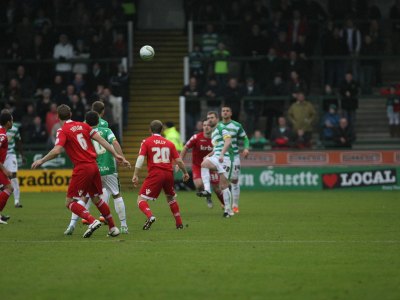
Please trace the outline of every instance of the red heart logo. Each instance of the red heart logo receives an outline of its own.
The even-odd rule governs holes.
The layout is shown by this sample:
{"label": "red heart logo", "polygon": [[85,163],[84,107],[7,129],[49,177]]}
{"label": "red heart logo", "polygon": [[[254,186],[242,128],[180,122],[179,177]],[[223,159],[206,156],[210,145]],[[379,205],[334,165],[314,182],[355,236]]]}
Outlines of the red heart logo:
{"label": "red heart logo", "polygon": [[334,187],[338,180],[338,178],[337,174],[326,174],[324,175],[323,176],[323,182],[327,187],[332,188]]}

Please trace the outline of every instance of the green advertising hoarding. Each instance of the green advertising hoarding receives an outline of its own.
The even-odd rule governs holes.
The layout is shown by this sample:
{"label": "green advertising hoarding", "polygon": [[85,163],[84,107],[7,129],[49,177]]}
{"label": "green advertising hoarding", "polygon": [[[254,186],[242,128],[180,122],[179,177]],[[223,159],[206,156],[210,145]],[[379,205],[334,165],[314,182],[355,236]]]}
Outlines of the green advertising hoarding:
{"label": "green advertising hoarding", "polygon": [[[42,165],[42,168],[49,169],[72,169],[73,166],[70,160],[67,155],[64,152],[59,155],[55,159],[48,161]],[[44,152],[39,151],[35,152],[28,152],[24,153],[24,160],[19,154],[17,157],[18,165],[20,169],[30,169],[33,162],[34,161],[40,159],[44,156],[45,156],[47,152]]]}

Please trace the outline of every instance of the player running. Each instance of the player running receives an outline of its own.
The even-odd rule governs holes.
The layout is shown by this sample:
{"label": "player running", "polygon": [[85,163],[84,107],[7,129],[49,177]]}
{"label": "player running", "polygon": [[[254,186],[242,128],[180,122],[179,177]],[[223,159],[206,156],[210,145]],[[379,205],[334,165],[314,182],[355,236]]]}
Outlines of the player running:
{"label": "player running", "polygon": [[[92,140],[93,145],[97,155],[97,162],[100,172],[103,189],[103,194],[100,199],[104,200],[108,205],[110,193],[114,200],[115,211],[116,211],[119,217],[121,224],[120,232],[124,234],[129,234],[126,218],[126,213],[124,201],[120,193],[120,187],[115,160],[111,153],[109,152],[95,140]],[[97,112],[93,111],[89,111],[85,117],[85,122],[98,132],[109,144],[113,146],[116,151],[119,155],[124,156],[120,145],[111,129],[102,127],[99,126],[99,116]],[[74,214],[72,214],[70,223],[64,234],[67,235],[72,235],[79,217]],[[89,199],[81,200],[80,204],[85,206],[88,210],[90,205]]]}
{"label": "player running", "polygon": [[13,188],[11,183],[9,179],[12,175],[12,174],[4,165],[7,153],[8,147],[7,130],[11,129],[13,124],[13,120],[12,115],[8,112],[2,112],[0,115],[0,176],[0,190],[1,188],[0,197],[0,224],[7,224],[7,222],[10,217],[1,214],[10,196],[13,192]]}
{"label": "player running", "polygon": [[147,201],[157,199],[161,191],[164,190],[171,211],[175,219],[177,229],[183,229],[179,208],[174,189],[174,185],[173,162],[175,161],[183,173],[183,181],[189,180],[189,175],[182,160],[179,155],[173,143],[161,136],[163,125],[160,120],[155,120],[150,123],[150,129],[152,136],[147,138],[142,142],[136,164],[132,180],[134,187],[138,186],[139,179],[138,174],[143,165],[145,157],[147,157],[147,164],[148,174],[143,183],[138,196],[137,201],[139,209],[146,215],[147,219],[142,229],[147,231],[156,220],[149,207]]}
{"label": "player running", "polygon": [[33,162],[32,169],[38,168],[44,163],[58,156],[64,147],[74,166],[72,175],[67,192],[66,203],[67,208],[80,217],[89,221],[90,225],[83,235],[84,238],[88,238],[101,226],[101,222],[95,219],[86,209],[86,208],[76,201],[84,195],[89,195],[100,212],[107,220],[109,227],[108,236],[114,237],[119,235],[120,231],[115,225],[109,207],[106,202],[98,198],[102,193],[102,188],[100,172],[96,162],[96,153],[90,139],[93,139],[100,143],[107,151],[111,152],[118,162],[126,165],[130,165],[127,161],[115,151],[107,141],[102,138],[98,132],[85,123],[72,121],[71,118],[72,115],[70,107],[66,105],[61,105],[56,108],[60,121],[61,127],[57,132],[57,137],[54,148],[42,158]]}
{"label": "player running", "polygon": [[201,175],[204,186],[203,196],[211,194],[210,181],[210,171],[217,171],[220,179],[219,186],[221,191],[222,191],[224,203],[224,212],[223,217],[228,218],[233,215],[231,202],[232,196],[229,187],[229,181],[231,170],[231,159],[232,155],[231,146],[231,137],[229,133],[222,124],[217,121],[219,121],[217,112],[210,111],[207,116],[210,125],[213,129],[211,137],[213,146],[214,146],[213,150],[203,161],[201,165]]}
{"label": "player running", "polygon": [[[204,187],[201,176],[201,164],[205,156],[212,152],[213,148],[211,140],[211,135],[212,129],[207,118],[203,122],[203,132],[198,133],[193,135],[184,146],[180,154],[181,159],[184,160],[188,150],[192,148],[192,167],[193,181],[196,188],[198,192],[198,194],[202,196],[201,192],[204,191]],[[210,182],[212,186],[214,191],[223,205],[223,198],[221,192],[219,188],[219,178],[217,172],[211,172],[210,174],[211,178]],[[212,209],[213,205],[211,198],[211,194],[207,194],[206,197],[208,207]]]}
{"label": "player running", "polygon": [[231,190],[233,201],[232,207],[234,213],[239,213],[239,205],[240,189],[239,178],[241,166],[240,159],[238,143],[239,139],[243,140],[244,149],[242,154],[245,159],[249,153],[249,140],[245,131],[240,123],[231,119],[232,115],[232,109],[228,106],[224,105],[221,111],[221,115],[222,119],[221,122],[229,133],[231,137],[232,141],[233,156],[231,178]]}

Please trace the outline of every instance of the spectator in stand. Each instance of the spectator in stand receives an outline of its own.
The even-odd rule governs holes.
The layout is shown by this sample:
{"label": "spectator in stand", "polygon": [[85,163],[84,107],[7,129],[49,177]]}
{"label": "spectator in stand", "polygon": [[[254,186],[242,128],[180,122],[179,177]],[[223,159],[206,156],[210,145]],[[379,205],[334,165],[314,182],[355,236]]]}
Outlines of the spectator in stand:
{"label": "spectator in stand", "polygon": [[57,104],[55,103],[51,103],[50,108],[51,109],[47,112],[45,122],[46,130],[49,136],[51,135],[52,128],[53,128],[55,124],[59,122],[57,111]]}
{"label": "spectator in stand", "polygon": [[218,48],[212,52],[212,56],[215,60],[214,65],[214,75],[217,79],[218,83],[221,85],[226,85],[229,72],[229,65],[227,60],[230,56],[230,52],[225,48],[225,44],[221,42],[219,43],[218,44]]}
{"label": "spectator in stand", "polygon": [[356,111],[358,108],[359,86],[358,82],[353,79],[353,75],[350,71],[345,74],[345,79],[342,84],[340,89],[341,101],[341,107],[343,112],[344,112],[350,127],[354,128],[355,123],[356,119]]}
{"label": "spectator in stand", "polygon": [[327,19],[328,15],[319,1],[310,0],[306,0],[302,5],[301,9],[304,16],[310,23],[310,25],[308,28],[307,40],[309,41],[311,49],[313,48],[318,40],[320,31],[320,25]]}
{"label": "spectator in stand", "polygon": [[271,36],[271,41],[274,43],[278,42],[278,37],[280,32],[286,32],[287,30],[287,26],[286,28],[285,22],[282,21],[282,15],[281,11],[277,10],[273,11],[271,20],[267,25],[267,29]]}
{"label": "spectator in stand", "polygon": [[[376,71],[375,66],[376,68],[376,60],[370,59],[361,59],[360,66],[360,77],[361,87],[362,93],[368,95],[372,94],[372,86],[376,83],[375,77]],[[364,44],[361,50],[361,56],[376,56],[380,54],[380,50],[377,42],[374,42],[370,36],[366,35],[364,38]]]}
{"label": "spectator in stand", "polygon": [[265,146],[267,145],[268,141],[263,135],[260,130],[255,130],[253,136],[250,140],[250,146],[252,150],[264,150]]}
{"label": "spectator in stand", "polygon": [[[246,84],[243,88],[244,108],[246,115],[245,127],[248,132],[253,132],[258,126],[260,115],[261,117],[263,102],[260,100],[250,99],[252,97],[261,97],[262,93],[258,85],[252,77],[248,77],[246,80]],[[251,97],[250,98],[246,99],[247,97]]]}
{"label": "spectator in stand", "polygon": [[114,133],[118,140],[122,139],[121,138],[121,134],[122,134],[119,129],[118,119],[119,121],[121,114],[122,116],[122,99],[113,95],[110,89],[111,88],[105,87],[103,91],[103,93],[102,98],[105,105],[105,119],[109,122],[109,126],[110,128]]}
{"label": "spectator in stand", "polygon": [[29,103],[26,107],[25,113],[22,116],[21,121],[21,125],[20,132],[22,136],[22,140],[24,141],[28,141],[30,139],[29,135],[28,130],[31,126],[33,123],[34,118],[37,116],[34,105],[31,103]]}
{"label": "spectator in stand", "polygon": [[281,58],[287,58],[290,50],[290,44],[287,38],[287,33],[286,31],[282,31],[278,33],[278,39],[274,45],[274,49],[276,49],[276,51],[277,55]]}
{"label": "spectator in stand", "polygon": [[23,102],[21,94],[22,94],[21,87],[17,79],[13,78],[9,81],[8,87],[5,90],[5,102],[15,109],[20,110],[23,106]]}
{"label": "spectator in stand", "polygon": [[26,73],[25,67],[21,65],[20,64],[17,68],[17,74],[16,79],[18,80],[21,90],[21,96],[23,100],[23,101],[27,101],[31,99],[34,91],[35,89],[34,83],[31,77],[28,75]]}
{"label": "spectator in stand", "polygon": [[[377,19],[372,19],[374,20],[371,20],[367,34],[371,37],[372,41],[372,43],[377,45],[376,47],[379,49],[385,49],[385,43],[382,32],[381,31],[380,24]],[[376,85],[378,85],[382,84],[382,76],[381,72],[382,60],[378,59],[377,59],[372,62],[374,62]],[[378,54],[380,54],[379,51]]]}
{"label": "spectator in stand", "polygon": [[364,2],[365,4],[364,6],[359,8],[359,17],[360,19],[373,20],[381,20],[382,16],[381,12],[378,6],[374,3],[376,1],[372,0],[369,0],[365,1],[360,2],[362,3]]}
{"label": "spectator in stand", "polygon": [[271,143],[272,149],[276,150],[285,149],[292,147],[293,133],[291,129],[287,124],[285,117],[279,117],[278,122],[278,126],[277,126],[272,129],[270,141]]}
{"label": "spectator in stand", "polygon": [[217,21],[221,19],[221,13],[219,7],[218,2],[210,1],[201,1],[202,4],[200,5],[198,13],[198,19],[201,21]]}
{"label": "spectator in stand", "polygon": [[219,41],[219,37],[218,33],[215,32],[213,24],[210,23],[206,25],[206,27],[205,31],[201,36],[201,47],[202,45],[203,52],[206,57],[211,57],[213,51],[217,49],[217,46]]}
{"label": "spectator in stand", "polygon": [[84,116],[85,112],[84,110],[84,106],[81,101],[79,96],[77,94],[73,94],[70,101],[69,105],[71,109],[72,117],[70,118],[74,121],[84,122]]}
{"label": "spectator in stand", "polygon": [[339,122],[339,127],[335,128],[334,133],[334,137],[335,147],[340,148],[352,148],[352,145],[355,140],[355,136],[352,128],[350,127],[346,118],[341,118]]}
{"label": "spectator in stand", "polygon": [[93,59],[98,59],[102,58],[106,56],[106,53],[104,45],[101,39],[101,36],[97,33],[96,33],[92,35],[89,50],[90,48],[90,57]]}
{"label": "spectator in stand", "polygon": [[339,107],[339,103],[337,95],[335,94],[330,85],[326,84],[328,85],[325,85],[323,101],[323,110],[326,112],[328,112],[330,108],[331,105],[335,105],[337,109]]}
{"label": "spectator in stand", "polygon": [[348,56],[349,54],[352,59],[347,61],[347,69],[351,69],[356,79],[359,75],[359,68],[357,59],[360,53],[362,44],[362,38],[360,30],[355,26],[353,21],[351,18],[347,18],[345,24],[345,28],[343,29],[341,34],[346,42]]}
{"label": "spectator in stand", "polygon": [[280,58],[277,56],[275,48],[271,47],[270,49],[269,47],[267,58],[261,61],[261,67],[264,80],[260,85],[261,89],[263,89],[271,85],[276,75],[277,74],[282,72],[283,64]]}
{"label": "spectator in stand", "polygon": [[115,36],[115,38],[112,49],[112,56],[115,57],[126,57],[127,55],[127,45],[126,41],[125,36],[122,32],[117,32]]}
{"label": "spectator in stand", "polygon": [[110,78],[110,87],[116,97],[122,97],[122,102],[123,110],[122,108],[123,116],[123,126],[125,127],[127,124],[128,117],[129,99],[129,78],[124,66],[120,63],[117,68],[117,72]]}
{"label": "spectator in stand", "polygon": [[68,62],[66,62],[74,57],[74,51],[73,47],[69,42],[67,35],[63,34],[61,34],[59,38],[59,43],[55,45],[53,53],[53,58],[59,61],[60,62],[56,64],[55,69],[57,73],[58,74],[62,76],[65,81],[69,82],[69,81],[71,77],[72,68],[72,64]]}
{"label": "spectator in stand", "polygon": [[392,26],[391,39],[392,50],[392,54],[397,55],[400,51],[400,0],[395,0],[393,5],[390,10],[390,14],[389,14]]}
{"label": "spectator in stand", "polygon": [[[15,61],[19,61],[22,60],[23,56],[23,52],[18,41],[19,40],[13,40],[11,41],[10,46],[6,49],[6,53],[5,57],[8,59]],[[14,66],[12,65],[9,67],[13,68]]]}
{"label": "spectator in stand", "polygon": [[48,135],[45,127],[42,122],[42,119],[38,116],[36,116],[33,120],[33,124],[29,127],[28,132],[29,139],[28,142],[35,143],[46,143],[48,139]]}
{"label": "spectator in stand", "polygon": [[186,132],[187,136],[191,136],[194,132],[195,124],[200,116],[201,107],[200,102],[200,98],[202,95],[200,87],[197,81],[196,77],[191,77],[189,80],[189,84],[184,86],[181,91],[180,95],[186,97],[186,122],[185,120],[186,128]]}
{"label": "spectator in stand", "polygon": [[[276,125],[278,117],[282,116],[284,111],[285,103],[286,99],[268,99],[264,104],[263,114],[266,118],[266,132],[267,136],[270,136],[274,123]],[[271,97],[275,96],[282,97],[287,96],[287,89],[285,84],[280,73],[277,73],[273,81],[267,87],[265,93],[267,97]]]}
{"label": "spectator in stand", "polygon": [[225,104],[232,108],[232,119],[236,121],[239,121],[240,112],[241,108],[241,101],[243,97],[243,89],[240,88],[238,81],[238,79],[234,77],[230,78],[224,92],[223,91],[224,103]]}
{"label": "spectator in stand", "polygon": [[331,144],[333,141],[334,135],[334,131],[339,125],[340,116],[338,115],[337,111],[337,107],[334,103],[329,106],[329,112],[325,113],[321,121],[322,133],[321,137],[324,144],[327,145]]}
{"label": "spectator in stand", "polygon": [[299,58],[297,53],[293,50],[289,52],[289,56],[287,62],[286,60],[285,69],[285,78],[290,78],[291,76],[291,72],[295,71],[299,76],[300,78],[304,78],[308,75],[307,68],[307,67],[303,59]]}
{"label": "spectator in stand", "polygon": [[164,128],[163,135],[166,139],[172,142],[175,146],[177,151],[181,151],[183,148],[183,144],[181,139],[180,134],[176,128],[174,123],[169,121],[164,124]]}
{"label": "spectator in stand", "polygon": [[400,137],[400,97],[398,93],[396,93],[396,88],[395,86],[391,86],[389,90],[389,94],[387,96],[386,107],[389,126],[389,130],[391,138],[392,137],[396,137],[396,136]]}
{"label": "spectator in stand", "polygon": [[[207,84],[204,90],[204,95],[206,99],[206,102],[208,111],[219,111],[221,107],[221,89],[215,77],[211,76],[208,80]],[[200,123],[200,133],[203,129],[203,122],[199,121]]]}
{"label": "spectator in stand", "polygon": [[[57,139],[57,133],[59,128],[60,130],[61,126],[60,122],[56,122],[51,130],[51,134],[50,132],[49,137],[47,143],[47,147],[48,149],[52,149],[54,147],[56,139]],[[57,115],[58,117],[58,114]]]}
{"label": "spectator in stand", "polygon": [[314,106],[309,102],[305,100],[305,95],[303,91],[298,91],[296,94],[296,102],[292,104],[289,108],[288,113],[288,117],[290,121],[293,126],[293,130],[295,134],[295,140],[299,148],[309,147],[310,145],[312,134],[313,129],[313,125],[316,120],[316,112]]}
{"label": "spectator in stand", "polygon": [[293,10],[292,5],[291,5],[289,0],[280,0],[278,7],[277,5],[277,10],[279,10],[281,12],[283,21],[287,22],[291,19],[293,14]]}
{"label": "spectator in stand", "polygon": [[291,96],[292,97],[291,102],[295,101],[297,97],[296,94],[300,91],[306,91],[306,84],[296,71],[292,70],[294,71],[291,71],[287,87],[288,92]]}
{"label": "spectator in stand", "polygon": [[195,44],[192,52],[189,53],[189,57],[190,75],[195,77],[201,82],[203,82],[204,78],[204,68],[202,59],[204,58],[204,53],[202,52],[201,47],[199,44]]}
{"label": "spectator in stand", "polygon": [[[51,58],[51,51],[47,44],[44,43],[42,34],[37,34],[34,36],[33,43],[30,53],[29,53],[28,57],[34,60],[39,61]],[[43,87],[51,80],[52,68],[50,64],[32,64],[31,67],[31,73],[33,77],[36,80],[37,86]]]}
{"label": "spectator in stand", "polygon": [[300,11],[296,9],[294,9],[292,14],[292,18],[288,24],[288,38],[289,44],[293,46],[294,45],[298,42],[298,37],[301,35],[306,35],[307,33],[308,26],[306,21],[302,16]]}
{"label": "spectator in stand", "polygon": [[[77,39],[76,44],[74,56],[75,59],[88,59],[90,56],[89,50],[82,39]],[[88,68],[87,63],[83,62],[74,63],[74,64],[72,68],[72,72],[75,74],[81,74],[86,75],[88,72]]]}
{"label": "spectator in stand", "polygon": [[46,116],[50,109],[51,103],[52,105],[51,90],[47,88],[42,90],[40,94],[40,99],[37,103],[36,106],[36,110],[37,114],[41,119],[42,120],[46,120]]}
{"label": "spectator in stand", "polygon": [[268,9],[264,4],[262,0],[254,0],[253,2],[253,6],[252,8],[254,19],[257,23],[264,24],[269,20],[270,14]]}
{"label": "spectator in stand", "polygon": [[32,37],[34,36],[34,29],[30,20],[28,16],[23,16],[21,22],[16,25],[15,31],[15,35],[16,37],[20,43],[21,48],[23,56],[26,57],[30,51],[32,49],[30,49],[32,41]]}
{"label": "spectator in stand", "polygon": [[101,85],[105,86],[107,83],[107,76],[103,70],[102,69],[100,63],[96,62],[95,62],[92,67],[91,72],[89,72],[87,80],[88,84],[87,89],[89,93],[90,94],[96,91],[96,86]]}
{"label": "spectator in stand", "polygon": [[74,87],[74,89],[75,93],[79,93],[86,90],[86,84],[82,74],[80,73],[76,73],[72,82],[72,84]]}

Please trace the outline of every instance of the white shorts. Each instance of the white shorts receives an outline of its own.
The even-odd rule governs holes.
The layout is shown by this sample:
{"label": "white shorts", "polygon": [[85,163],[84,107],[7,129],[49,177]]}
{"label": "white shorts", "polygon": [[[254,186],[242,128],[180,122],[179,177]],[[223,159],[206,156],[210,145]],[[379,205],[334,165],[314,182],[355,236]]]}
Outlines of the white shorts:
{"label": "white shorts", "polygon": [[107,189],[110,193],[114,196],[120,193],[120,187],[118,175],[116,173],[109,175],[105,175],[101,176],[101,180],[102,182],[103,188]]}
{"label": "white shorts", "polygon": [[13,173],[15,173],[18,171],[18,167],[17,158],[16,154],[9,154],[11,153],[7,154],[6,159],[4,165],[4,167],[8,170]]}
{"label": "white shorts", "polygon": [[240,172],[241,166],[240,158],[239,156],[235,156],[232,166],[231,178],[229,179],[234,180],[239,179]]}
{"label": "white shorts", "polygon": [[219,157],[215,156],[212,156],[207,158],[217,169],[218,174],[222,174],[228,179],[230,179],[231,172],[232,166],[231,160],[227,157],[224,157],[224,160],[221,164],[219,161]]}

